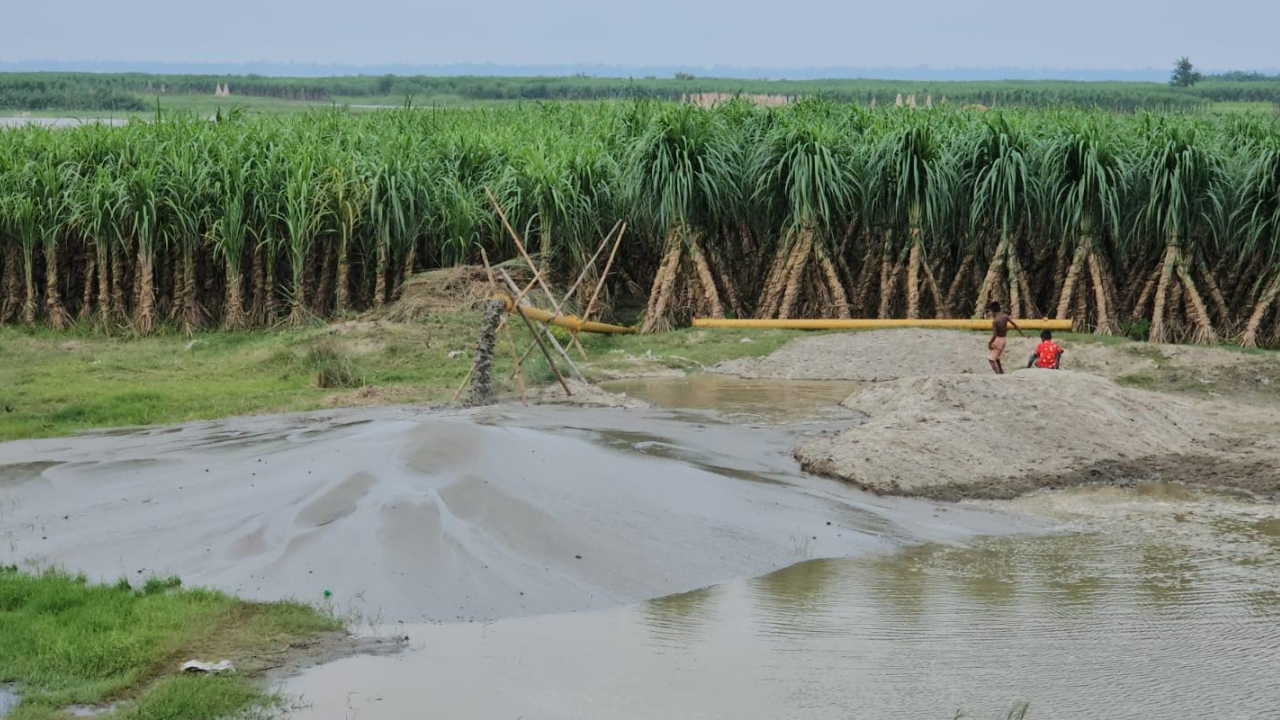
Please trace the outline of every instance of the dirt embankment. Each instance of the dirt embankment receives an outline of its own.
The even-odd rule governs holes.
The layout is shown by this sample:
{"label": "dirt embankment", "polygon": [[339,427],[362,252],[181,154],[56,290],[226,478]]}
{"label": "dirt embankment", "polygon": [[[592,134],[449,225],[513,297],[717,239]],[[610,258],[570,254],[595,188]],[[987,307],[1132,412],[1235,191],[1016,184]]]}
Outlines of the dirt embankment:
{"label": "dirt embankment", "polygon": [[[1154,479],[1210,484],[1280,497],[1280,417],[1274,401],[1280,382],[1280,364],[1275,357],[1222,349],[1123,343],[1068,343],[1065,372],[1029,370],[996,377],[987,366],[983,334],[909,329],[800,338],[767,357],[722,362],[715,370],[748,377],[863,380],[877,383],[851,396],[842,404],[867,416],[867,422],[799,445],[794,451],[806,470],[846,480],[874,492],[944,499],[1010,497],[1039,488],[1098,482],[1125,483]],[[1024,366],[1035,341],[1014,337],[1006,354],[1006,369]]]}

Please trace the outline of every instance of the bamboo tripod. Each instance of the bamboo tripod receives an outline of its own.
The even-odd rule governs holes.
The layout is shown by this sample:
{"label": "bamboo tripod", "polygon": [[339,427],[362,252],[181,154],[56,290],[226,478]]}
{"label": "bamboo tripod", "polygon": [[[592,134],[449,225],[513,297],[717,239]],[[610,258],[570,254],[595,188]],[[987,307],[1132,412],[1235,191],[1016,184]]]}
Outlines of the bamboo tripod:
{"label": "bamboo tripod", "polygon": [[[532,273],[532,278],[522,290],[505,270],[498,268],[496,272],[483,248],[481,254],[493,297],[508,299],[512,313],[519,316],[535,341],[522,353],[517,353],[514,339],[506,315],[500,321],[498,331],[504,335],[513,363],[512,376],[518,383],[523,403],[527,405],[527,391],[523,376],[524,363],[535,348],[541,352],[567,397],[573,392],[555,360],[557,355],[579,381],[586,382],[582,373],[565,348],[551,331],[552,321],[562,316],[562,310],[572,299],[612,239],[612,247],[602,273],[596,284],[580,322],[589,322],[602,288],[609,274],[627,227],[621,220],[606,234],[593,255],[583,267],[575,281],[559,299],[545,282],[543,272],[531,258],[522,239],[514,230],[491,192],[486,186],[485,192],[522,258]],[[539,320],[531,319],[525,309],[537,309],[526,300],[535,287],[539,287],[554,308],[549,316],[542,312],[534,313]],[[578,338],[578,329],[572,329],[568,345],[575,348],[583,360],[588,357]],[[452,398],[455,403],[473,377],[477,365],[473,364]]]}

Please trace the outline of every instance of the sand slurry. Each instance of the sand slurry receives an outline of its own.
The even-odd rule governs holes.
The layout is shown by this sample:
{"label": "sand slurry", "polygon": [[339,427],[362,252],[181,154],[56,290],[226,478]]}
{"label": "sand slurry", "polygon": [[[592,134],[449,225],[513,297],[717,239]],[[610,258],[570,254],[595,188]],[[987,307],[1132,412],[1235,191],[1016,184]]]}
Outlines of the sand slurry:
{"label": "sand slurry", "polygon": [[410,408],[361,409],[253,418],[0,444],[0,564],[61,565],[99,580],[179,574],[187,585],[215,587],[251,599],[293,598],[331,604],[341,616],[372,623],[465,621],[604,608],[767,572],[807,558],[858,555],[907,542],[961,538],[1008,528],[1007,519],[955,509],[938,520],[933,502],[874,498],[843,483],[802,474],[788,451],[799,437],[787,430],[744,428],[655,410],[515,404],[458,412],[418,412]]}
{"label": "sand slurry", "polygon": [[1124,483],[1145,479],[1165,479],[1241,488],[1269,495],[1280,493],[1280,455],[1274,442],[1275,414],[1265,409],[1214,403],[1120,386],[1100,376],[1075,371],[1025,371],[1002,376],[962,374],[915,377],[879,383],[850,396],[842,404],[869,417],[866,423],[799,444],[794,452],[808,471],[846,480],[866,489],[881,493],[949,499],[968,497],[1011,497],[1034,489],[1104,481]]}

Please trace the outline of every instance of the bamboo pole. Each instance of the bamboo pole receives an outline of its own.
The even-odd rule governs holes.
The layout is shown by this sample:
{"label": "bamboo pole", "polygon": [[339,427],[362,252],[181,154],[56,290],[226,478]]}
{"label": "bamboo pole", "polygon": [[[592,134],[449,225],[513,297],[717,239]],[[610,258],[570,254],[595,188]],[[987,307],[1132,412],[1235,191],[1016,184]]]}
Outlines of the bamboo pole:
{"label": "bamboo pole", "polygon": [[[537,265],[528,254],[521,239],[511,226],[503,211],[489,188],[485,185],[484,189],[487,196],[493,205],[505,229],[507,230],[521,255],[534,273],[534,279],[541,287],[552,303],[555,314],[561,314],[561,306],[556,300],[555,296],[542,278]],[[511,290],[519,294],[513,283]]]}
{"label": "bamboo pole", "polygon": [[474,362],[473,364],[464,377],[463,381],[455,392],[450,401],[450,405],[456,403],[462,392],[471,378],[474,372]]}
{"label": "bamboo pole", "polygon": [[[580,381],[586,382],[585,378],[564,349],[559,343],[551,332],[548,324],[541,327],[551,344],[563,358]],[[511,291],[516,292],[517,287],[506,271],[500,269],[499,271],[505,283]],[[528,324],[529,317],[524,306],[512,306]],[[541,338],[535,337],[541,346]],[[545,347],[543,347],[544,353],[546,353]],[[548,359],[550,359],[549,353],[547,353]],[[556,369],[557,375],[559,375],[558,369]]]}
{"label": "bamboo pole", "polygon": [[567,396],[572,396],[572,393],[567,383],[552,359],[536,329],[528,318],[517,307],[517,311],[534,337],[536,343],[543,353],[556,377],[565,391]]}
{"label": "bamboo pole", "polygon": [[[583,321],[590,321],[590,317],[599,294],[606,281],[622,239],[625,234],[627,227],[626,222],[622,224],[610,253],[603,271],[594,289],[583,314]],[[572,335],[576,343],[578,330],[572,330]],[[581,350],[581,344],[577,345]]]}
{"label": "bamboo pole", "polygon": [[622,221],[618,221],[602,241],[597,250],[590,259],[584,266],[578,277],[573,284],[565,294],[562,304],[567,302],[576,291],[584,279],[588,270],[593,267],[599,256],[615,233],[622,225]]}
{"label": "bamboo pole", "polygon": [[[561,305],[567,304],[585,278],[588,270],[593,266],[613,235],[621,225],[623,221],[619,220],[604,238],[588,262],[583,267],[578,277],[566,292]],[[584,361],[588,358],[577,337],[577,332],[572,332],[571,337],[571,344],[577,348]]]}
{"label": "bamboo pole", "polygon": [[589,321],[596,301],[600,292],[603,287],[611,268],[622,239],[626,232],[627,227],[624,222],[616,239],[600,279],[595,288],[583,314],[583,321]]}
{"label": "bamboo pole", "polygon": [[[606,243],[615,230],[619,230],[599,284],[595,289],[582,319],[575,325],[570,323],[577,319],[573,316],[560,316],[550,315],[542,321],[570,329],[573,341],[585,359],[585,352],[575,336],[587,325],[592,325],[594,329],[587,328],[587,332],[622,333],[629,333],[635,330],[601,323],[589,323],[590,314],[603,283],[607,277],[627,226],[619,221],[605,238]],[[576,292],[590,265],[587,265],[575,283],[564,296],[563,303],[567,303]],[[535,347],[531,344],[519,357],[519,361],[524,362]],[[604,245],[604,242],[591,260],[592,265],[597,258]],[[518,305],[524,293],[512,303]],[[524,292],[532,288],[531,282]],[[541,313],[542,311],[532,310],[532,312]]]}
{"label": "bamboo pole", "polygon": [[[525,314],[521,306],[515,306],[514,311],[519,315],[534,338],[536,344],[542,352],[553,372],[568,396],[572,396],[572,392],[546,347],[537,329]],[[500,270],[504,280],[512,290],[517,290],[506,271]]]}

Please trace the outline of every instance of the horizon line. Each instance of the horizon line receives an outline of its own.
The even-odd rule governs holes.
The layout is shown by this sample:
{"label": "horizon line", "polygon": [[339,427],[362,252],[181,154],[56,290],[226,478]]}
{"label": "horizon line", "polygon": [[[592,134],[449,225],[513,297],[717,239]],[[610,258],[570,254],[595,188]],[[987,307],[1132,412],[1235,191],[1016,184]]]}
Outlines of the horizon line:
{"label": "horizon line", "polygon": [[[229,61],[121,60],[101,59],[26,59],[22,60],[0,60],[0,72],[84,72],[91,73],[136,72],[150,74],[209,74],[286,75],[287,71],[305,71],[308,76],[374,75],[501,76],[562,76],[579,74],[612,78],[648,78],[680,72],[703,73],[705,78],[756,80],[822,80],[853,79],[910,81],[1051,80],[1154,82],[1168,78],[1169,69],[1153,67],[1129,68],[1090,68],[1014,66],[861,66],[849,65],[751,66],[720,64],[633,65],[617,63],[558,63],[522,64],[482,62],[356,64],[315,61],[281,61],[263,60]],[[1199,68],[1206,74],[1237,72],[1280,75],[1280,68]]]}

